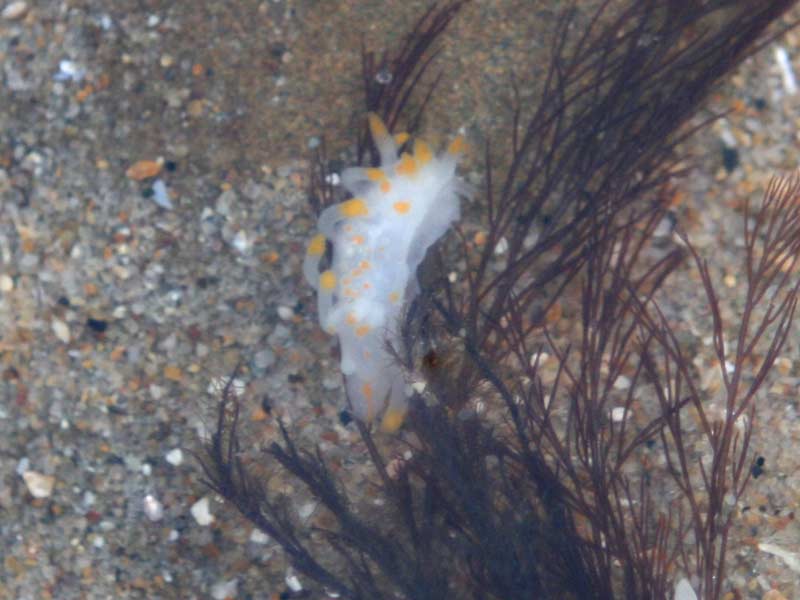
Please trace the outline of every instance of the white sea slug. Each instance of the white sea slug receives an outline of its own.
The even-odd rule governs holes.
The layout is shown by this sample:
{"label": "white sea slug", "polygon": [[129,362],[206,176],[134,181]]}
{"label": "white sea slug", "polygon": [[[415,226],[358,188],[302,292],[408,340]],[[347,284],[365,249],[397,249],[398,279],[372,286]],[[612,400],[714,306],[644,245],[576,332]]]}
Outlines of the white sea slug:
{"label": "white sea slug", "polygon": [[[323,329],[340,337],[341,369],[346,379],[346,389],[356,417],[369,423],[382,413],[382,428],[391,432],[400,427],[405,415],[407,402],[403,372],[387,349],[387,342],[397,347],[399,320],[403,306],[418,293],[416,270],[429,248],[460,217],[459,196],[466,195],[466,185],[456,178],[456,164],[465,147],[463,139],[458,136],[443,154],[435,156],[423,140],[413,142],[413,153],[398,154],[399,148],[409,140],[407,134],[391,135],[379,117],[371,113],[368,125],[381,159],[380,168],[348,168],[341,174],[342,183],[355,197],[325,209],[319,217],[318,231],[308,246],[304,266],[305,278],[317,289],[319,318]],[[332,244],[332,259],[330,268],[320,273],[320,263],[326,251],[326,240]]]}

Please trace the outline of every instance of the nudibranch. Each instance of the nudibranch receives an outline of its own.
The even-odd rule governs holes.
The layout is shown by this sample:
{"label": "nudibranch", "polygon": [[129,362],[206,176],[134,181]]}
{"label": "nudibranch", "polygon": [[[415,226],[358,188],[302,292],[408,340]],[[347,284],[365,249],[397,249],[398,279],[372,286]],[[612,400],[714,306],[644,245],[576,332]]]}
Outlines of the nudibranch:
{"label": "nudibranch", "polygon": [[[460,135],[452,141],[446,151],[438,155],[420,138],[410,142],[407,134],[392,135],[377,114],[369,114],[369,128],[380,157],[380,166],[372,168],[348,168],[341,173],[341,182],[354,197],[325,209],[320,215],[316,233],[309,243],[304,263],[304,276],[317,291],[320,325],[328,332],[338,336],[341,350],[341,370],[346,380],[347,393],[356,417],[368,423],[381,416],[381,426],[386,432],[398,429],[404,420],[407,403],[406,382],[401,368],[388,350],[387,342],[397,348],[399,323],[403,308],[419,292],[416,271],[430,246],[439,239],[460,216],[459,197],[466,196],[467,186],[456,177],[456,165],[466,146]],[[329,242],[332,248],[330,267],[320,272],[320,266]],[[398,153],[406,145],[412,151]]]}

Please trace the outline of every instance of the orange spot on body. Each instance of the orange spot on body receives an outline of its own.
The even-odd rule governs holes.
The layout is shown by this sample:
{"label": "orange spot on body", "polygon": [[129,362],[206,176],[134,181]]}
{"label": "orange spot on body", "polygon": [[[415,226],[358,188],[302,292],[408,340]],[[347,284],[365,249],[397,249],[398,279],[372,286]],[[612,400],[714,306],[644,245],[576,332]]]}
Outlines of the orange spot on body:
{"label": "orange spot on body", "polygon": [[355,331],[357,336],[359,337],[363,337],[370,332],[370,327],[367,325],[360,325],[362,326],[357,327]]}
{"label": "orange spot on body", "polygon": [[448,148],[448,153],[455,155],[461,154],[465,152],[467,148],[467,146],[463,136],[457,136],[450,144]]}
{"label": "orange spot on body", "polygon": [[324,253],[325,249],[325,236],[322,234],[316,234],[311,240],[307,249],[307,254],[311,256],[320,256]]}
{"label": "orange spot on body", "polygon": [[413,176],[417,171],[417,165],[413,157],[407,153],[403,153],[400,157],[400,159],[395,168],[397,174],[404,176]]}
{"label": "orange spot on body", "polygon": [[327,291],[331,291],[335,288],[336,284],[336,276],[331,270],[327,270],[320,274],[320,286],[323,290]]}
{"label": "orange spot on body", "polygon": [[366,168],[366,174],[367,178],[371,181],[381,181],[386,179],[385,173],[379,168]]}
{"label": "orange spot on body", "polygon": [[392,303],[395,303],[399,301],[400,296],[399,292],[395,291],[394,291],[389,294],[389,298]]}
{"label": "orange spot on body", "polygon": [[371,383],[366,382],[361,385],[361,391],[367,405],[367,420],[371,421],[374,415],[373,389]]}
{"label": "orange spot on body", "polygon": [[389,135],[388,129],[380,117],[374,113],[368,113],[368,119],[369,127],[372,138],[376,141],[388,137]]}
{"label": "orange spot on body", "polygon": [[351,238],[351,241],[355,244],[360,245],[364,244],[365,240],[364,236],[362,235],[356,235]]}
{"label": "orange spot on body", "polygon": [[405,415],[405,411],[394,408],[389,408],[383,418],[381,425],[382,430],[387,433],[392,433],[398,430],[404,421]]}
{"label": "orange spot on body", "polygon": [[396,144],[400,146],[407,142],[410,137],[410,135],[409,134],[405,132],[401,132],[394,135],[394,140]]}
{"label": "orange spot on body", "polygon": [[432,160],[433,156],[428,144],[422,140],[419,139],[414,142],[414,158],[419,166],[423,166]]}
{"label": "orange spot on body", "polygon": [[394,211],[399,214],[406,214],[410,211],[411,207],[411,203],[407,201],[398,201],[393,204]]}
{"label": "orange spot on body", "polygon": [[361,198],[352,198],[340,204],[339,209],[341,214],[346,217],[350,218],[362,216],[366,216],[369,212],[366,203]]}
{"label": "orange spot on body", "polygon": [[388,193],[391,189],[391,184],[388,179],[386,179],[380,182],[380,189],[384,194]]}

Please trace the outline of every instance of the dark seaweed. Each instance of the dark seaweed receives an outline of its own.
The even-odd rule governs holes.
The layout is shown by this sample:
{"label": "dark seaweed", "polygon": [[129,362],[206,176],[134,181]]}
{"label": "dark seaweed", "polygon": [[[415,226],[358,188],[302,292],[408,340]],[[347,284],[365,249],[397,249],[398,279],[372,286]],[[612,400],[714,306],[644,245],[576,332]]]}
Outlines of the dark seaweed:
{"label": "dark seaweed", "polygon": [[[303,449],[281,423],[282,439],[259,456],[258,468],[242,459],[238,401],[227,388],[219,404],[215,434],[200,458],[207,484],[283,548],[295,569],[327,590],[349,599],[533,598],[624,599],[671,599],[677,577],[690,576],[700,597],[717,600],[726,592],[725,567],[734,510],[758,464],[749,448],[757,394],[785,342],[797,306],[799,285],[794,275],[800,244],[800,177],[774,180],[759,206],[745,208],[743,313],[737,323],[724,323],[710,268],[678,226],[679,242],[655,252],[654,231],[667,213],[672,181],[685,173],[679,146],[705,124],[690,123],[716,84],[746,57],[779,32],[764,34],[793,5],[794,1],[606,0],[588,17],[574,5],[564,10],[553,35],[549,66],[535,106],[526,105],[513,80],[510,143],[486,143],[481,206],[487,241],[475,250],[463,230],[429,256],[420,296],[409,308],[396,358],[429,382],[424,395],[414,395],[402,436],[411,458],[390,460],[368,426],[355,422],[370,458],[385,510],[379,523],[358,509],[361,490],[344,488],[318,449]],[[465,3],[452,2],[425,12],[396,53],[376,57],[364,49],[363,72],[366,108],[413,131],[438,80],[426,78],[437,40]],[[722,411],[714,411],[699,386],[692,355],[664,315],[665,281],[687,260],[701,277],[721,383]],[[296,522],[280,497],[268,491],[264,474],[282,469],[310,492],[331,515],[333,525],[308,531]],[[310,198],[315,209],[333,200],[323,143],[314,163]],[[567,335],[550,330],[547,314],[571,302],[576,326]],[[457,252],[466,265],[461,282],[451,283],[445,275]],[[372,160],[365,131],[356,143],[359,162]],[[501,264],[493,252],[500,241],[508,247]],[[375,79],[386,68],[393,76],[388,85]],[[546,353],[556,366],[544,367]]]}

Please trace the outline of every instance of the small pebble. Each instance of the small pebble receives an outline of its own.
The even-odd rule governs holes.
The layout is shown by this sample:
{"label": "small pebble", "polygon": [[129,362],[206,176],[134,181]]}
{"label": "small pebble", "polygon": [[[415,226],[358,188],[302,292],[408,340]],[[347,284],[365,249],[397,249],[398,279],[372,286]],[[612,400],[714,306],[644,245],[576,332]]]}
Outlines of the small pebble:
{"label": "small pebble", "polygon": [[23,18],[28,10],[28,6],[26,2],[22,1],[16,1],[8,4],[0,14],[3,19],[11,21]]}
{"label": "small pebble", "polygon": [[207,497],[203,497],[192,505],[190,512],[198,524],[202,526],[209,526],[214,520],[214,516],[211,514],[210,509],[209,501]]}
{"label": "small pebble", "polygon": [[165,456],[166,461],[170,464],[177,467],[182,464],[183,460],[183,456],[181,448],[174,448],[168,452]]}
{"label": "small pebble", "polygon": [[157,176],[160,172],[163,164],[159,161],[149,160],[140,160],[129,167],[126,172],[127,177],[133,180],[138,181],[151,178]]}
{"label": "small pebble", "polygon": [[12,278],[6,274],[2,274],[0,277],[0,291],[5,292],[9,292],[13,290],[14,286],[14,282]]}
{"label": "small pebble", "polygon": [[277,308],[278,315],[282,320],[286,321],[290,321],[294,316],[294,312],[291,307],[286,306],[282,305]]}
{"label": "small pebble", "polygon": [[255,544],[263,545],[269,543],[269,536],[258,529],[253,529],[249,537],[249,541]]}
{"label": "small pebble", "polygon": [[612,421],[618,423],[623,421],[625,416],[625,407],[614,407],[611,412]]}
{"label": "small pebble", "polygon": [[298,510],[298,514],[303,521],[312,515],[316,507],[316,504],[312,502],[308,502],[301,506]]}
{"label": "small pebble", "polygon": [[220,581],[214,584],[211,589],[211,594],[214,600],[224,600],[227,598],[234,598],[237,593],[237,580],[235,579],[225,581]]}
{"label": "small pebble", "polygon": [[68,344],[70,341],[70,331],[68,326],[62,321],[54,318],[51,324],[52,329],[58,339],[65,344]]}
{"label": "small pebble", "polygon": [[151,521],[155,522],[161,520],[164,515],[163,505],[154,495],[149,494],[144,497],[143,505],[145,514]]}
{"label": "small pebble", "polygon": [[285,579],[286,584],[289,589],[293,592],[298,592],[302,591],[303,587],[299,580],[296,576],[292,574],[288,574]]}
{"label": "small pebble", "polygon": [[630,388],[631,384],[631,380],[627,376],[621,375],[614,381],[613,387],[617,390],[626,390]]}
{"label": "small pebble", "polygon": [[245,232],[243,230],[239,230],[235,236],[232,242],[234,248],[241,253],[246,253],[250,247],[250,243]]}
{"label": "small pebble", "polygon": [[56,479],[52,476],[45,475],[38,472],[29,470],[22,473],[22,477],[31,495],[35,498],[48,498],[52,493]]}
{"label": "small pebble", "polygon": [[152,185],[153,194],[152,199],[157,205],[165,209],[170,210],[174,209],[170,197],[166,185],[163,180],[157,179]]}
{"label": "small pebble", "polygon": [[259,369],[266,369],[272,366],[275,362],[275,356],[273,352],[269,348],[264,348],[256,353],[253,358],[254,366]]}

